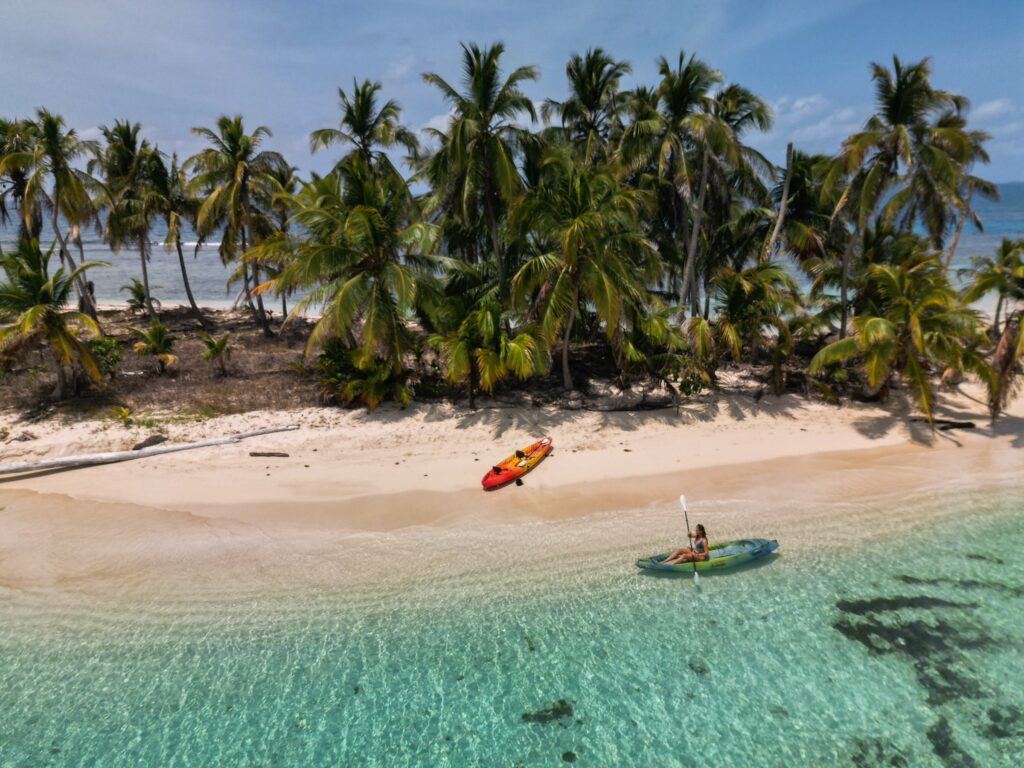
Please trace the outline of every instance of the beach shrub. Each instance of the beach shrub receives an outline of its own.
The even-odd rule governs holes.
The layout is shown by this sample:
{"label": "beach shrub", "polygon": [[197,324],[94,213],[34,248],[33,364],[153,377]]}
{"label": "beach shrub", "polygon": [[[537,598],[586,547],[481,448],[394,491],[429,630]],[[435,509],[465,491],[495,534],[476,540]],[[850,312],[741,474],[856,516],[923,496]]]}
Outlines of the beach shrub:
{"label": "beach shrub", "polygon": [[92,354],[101,373],[108,378],[113,378],[116,372],[116,368],[122,359],[122,351],[120,343],[114,338],[106,336],[87,340],[86,344]]}
{"label": "beach shrub", "polygon": [[412,392],[409,384],[410,372],[404,369],[395,372],[387,360],[377,357],[366,358],[346,347],[340,338],[327,340],[316,360],[314,373],[322,394],[327,401],[348,404],[359,401],[366,405],[369,410],[374,410],[385,400],[394,400],[404,407],[411,401]]}

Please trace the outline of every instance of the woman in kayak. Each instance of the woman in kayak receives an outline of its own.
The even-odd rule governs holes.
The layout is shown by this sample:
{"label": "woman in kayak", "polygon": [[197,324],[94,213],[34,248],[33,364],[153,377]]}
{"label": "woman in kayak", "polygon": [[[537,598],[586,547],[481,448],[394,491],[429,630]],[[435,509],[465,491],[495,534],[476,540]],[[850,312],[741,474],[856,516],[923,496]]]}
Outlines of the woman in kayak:
{"label": "woman in kayak", "polygon": [[709,554],[709,544],[705,528],[702,524],[697,524],[695,532],[689,532],[688,536],[694,539],[694,546],[680,548],[671,553],[670,555],[660,562],[666,564],[677,564],[685,562],[708,560]]}

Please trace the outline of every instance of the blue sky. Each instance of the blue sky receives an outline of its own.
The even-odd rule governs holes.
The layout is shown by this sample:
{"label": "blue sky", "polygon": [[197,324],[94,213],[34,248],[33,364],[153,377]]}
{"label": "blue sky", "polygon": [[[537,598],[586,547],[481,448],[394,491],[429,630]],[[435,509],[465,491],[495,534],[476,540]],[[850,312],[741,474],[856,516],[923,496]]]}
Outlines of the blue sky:
{"label": "blue sky", "polygon": [[327,168],[330,154],[309,155],[308,132],[337,122],[337,86],[351,87],[353,77],[378,79],[404,109],[404,122],[414,129],[443,121],[447,109],[436,91],[421,80],[420,73],[433,70],[455,84],[460,74],[460,41],[505,42],[507,68],[532,63],[540,68],[542,79],[526,88],[531,98],[564,97],[564,64],[571,52],[599,46],[634,65],[630,84],[656,82],[655,58],[694,52],[774,105],[776,128],[749,141],[780,163],[788,140],[809,151],[835,152],[842,137],[861,126],[872,108],[868,62],[933,57],[934,85],[967,95],[972,101],[971,123],[994,134],[989,146],[992,164],[979,173],[998,182],[1024,179],[1024,4],[1021,0],[930,1],[888,0],[708,0],[492,2],[384,0],[360,3],[322,0],[222,2],[218,0],[3,0],[0,12],[0,115],[27,115],[39,105],[60,113],[85,135],[95,136],[98,126],[123,117],[142,122],[144,134],[163,149],[189,155],[200,146],[189,128],[213,123],[220,113],[243,113],[249,126],[265,124],[275,132],[270,144],[303,170]]}

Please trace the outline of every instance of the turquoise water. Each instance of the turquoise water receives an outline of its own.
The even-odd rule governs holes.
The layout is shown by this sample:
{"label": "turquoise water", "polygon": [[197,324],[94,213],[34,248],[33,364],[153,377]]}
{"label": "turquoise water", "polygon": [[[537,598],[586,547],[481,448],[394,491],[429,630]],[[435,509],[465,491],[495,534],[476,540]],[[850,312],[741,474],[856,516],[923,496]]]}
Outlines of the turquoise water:
{"label": "turquoise water", "polygon": [[0,766],[546,766],[713,765],[1018,766],[1024,749],[1024,535],[1020,514],[1024,493],[1010,487],[942,498],[958,515],[937,517],[893,541],[877,540],[857,551],[837,545],[780,554],[744,571],[703,577],[700,592],[688,577],[643,574],[630,564],[640,552],[625,548],[543,559],[521,574],[512,562],[461,570],[448,578],[259,596],[253,593],[222,601],[183,595],[146,602],[100,602],[73,587],[39,595],[0,593]]}

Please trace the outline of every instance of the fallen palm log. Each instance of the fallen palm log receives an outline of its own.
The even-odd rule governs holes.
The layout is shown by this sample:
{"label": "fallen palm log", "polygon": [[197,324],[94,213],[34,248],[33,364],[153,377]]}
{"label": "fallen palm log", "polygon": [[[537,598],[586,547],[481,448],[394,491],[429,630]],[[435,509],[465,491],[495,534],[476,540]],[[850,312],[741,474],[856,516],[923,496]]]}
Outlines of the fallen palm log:
{"label": "fallen palm log", "polygon": [[271,428],[219,438],[205,440],[189,443],[162,445],[136,450],[120,451],[86,454],[33,461],[0,464],[0,475],[50,469],[87,466],[119,462],[187,450],[239,442],[244,439],[285,431],[297,430],[300,426],[294,425]]}
{"label": "fallen palm log", "polygon": [[[931,423],[941,431],[948,431],[954,429],[976,429],[976,424],[971,421],[956,421],[944,419],[934,419]],[[928,423],[927,418],[913,417],[911,421],[917,423]]]}

